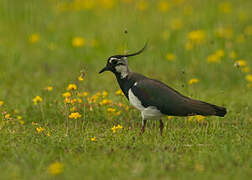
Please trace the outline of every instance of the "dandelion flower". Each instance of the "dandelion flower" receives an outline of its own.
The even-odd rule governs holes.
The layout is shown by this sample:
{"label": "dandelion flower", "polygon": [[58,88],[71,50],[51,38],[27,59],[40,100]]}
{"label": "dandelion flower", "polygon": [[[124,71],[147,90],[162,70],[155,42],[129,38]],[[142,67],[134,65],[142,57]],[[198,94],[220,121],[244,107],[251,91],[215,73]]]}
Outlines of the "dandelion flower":
{"label": "dandelion flower", "polygon": [[104,99],[108,94],[108,92],[107,91],[103,91],[102,96]]}
{"label": "dandelion flower", "polygon": [[113,103],[112,102],[112,101],[107,99],[103,99],[99,104],[101,105],[105,105]]}
{"label": "dandelion flower", "polygon": [[168,2],[164,0],[162,0],[158,2],[158,7],[159,11],[163,12],[167,12],[170,8],[170,6]]}
{"label": "dandelion flower", "polygon": [[237,60],[235,63],[235,66],[240,67],[245,67],[246,65],[246,61],[242,59],[241,60]]}
{"label": "dandelion flower", "polygon": [[123,129],[121,128],[124,128],[120,125],[115,126],[115,124],[111,129],[114,134],[117,130]]}
{"label": "dandelion flower", "polygon": [[68,91],[73,90],[77,90],[77,85],[75,84],[69,84],[67,88]]}
{"label": "dandelion flower", "polygon": [[39,134],[45,130],[43,127],[37,127],[36,130],[38,134]]}
{"label": "dandelion flower", "polygon": [[4,117],[6,118],[4,119],[9,119],[10,118],[10,114],[8,113],[7,114],[6,113]]}
{"label": "dandelion flower", "polygon": [[123,96],[124,95],[121,89],[117,90],[115,94],[118,95],[122,95]]}
{"label": "dandelion flower", "polygon": [[4,102],[5,101],[0,101],[0,107],[3,106]]}
{"label": "dandelion flower", "polygon": [[36,105],[41,102],[43,101],[42,97],[38,96],[36,96],[33,98],[33,102],[35,106]]}
{"label": "dandelion flower", "polygon": [[81,37],[74,37],[72,40],[72,46],[77,47],[83,47],[85,44],[85,39]]}
{"label": "dandelion flower", "polygon": [[58,162],[56,162],[52,163],[48,168],[48,172],[52,175],[56,175],[59,174],[63,172],[63,167],[64,167],[62,163]]}
{"label": "dandelion flower", "polygon": [[29,42],[33,44],[38,42],[40,39],[40,35],[37,33],[33,33],[35,34],[31,34],[29,37]]}
{"label": "dandelion flower", "polygon": [[117,110],[114,108],[107,108],[107,112],[112,113],[113,113]]}
{"label": "dandelion flower", "polygon": [[196,44],[200,44],[205,40],[206,36],[206,34],[204,30],[195,30],[188,33],[188,39],[194,43]]}
{"label": "dandelion flower", "polygon": [[82,117],[82,115],[80,113],[76,112],[72,112],[69,116],[70,119],[77,119]]}
{"label": "dandelion flower", "polygon": [[248,74],[246,77],[246,79],[248,82],[252,82],[252,74]]}
{"label": "dandelion flower", "polygon": [[199,82],[199,79],[195,78],[191,78],[193,79],[190,79],[188,83],[191,84],[189,85],[195,84]]}
{"label": "dandelion flower", "polygon": [[67,98],[71,97],[71,93],[70,92],[66,92],[61,95],[66,98]]}
{"label": "dandelion flower", "polygon": [[88,96],[88,92],[81,92],[83,93],[79,92],[77,95],[79,96],[77,97],[84,97]]}
{"label": "dandelion flower", "polygon": [[248,67],[244,67],[240,70],[242,70],[242,72],[246,73],[250,72],[250,68]]}
{"label": "dandelion flower", "polygon": [[95,136],[89,139],[93,142],[96,141],[96,137]]}
{"label": "dandelion flower", "polygon": [[199,123],[203,123],[205,118],[204,116],[200,115],[196,115],[197,122]]}
{"label": "dandelion flower", "polygon": [[174,61],[175,59],[175,55],[173,53],[169,53],[166,55],[166,59],[169,61]]}
{"label": "dandelion flower", "polygon": [[45,90],[48,91],[52,91],[53,89],[53,87],[52,86],[49,86],[45,87]]}
{"label": "dandelion flower", "polygon": [[79,76],[78,78],[78,82],[79,80],[80,82],[84,80],[82,76]]}

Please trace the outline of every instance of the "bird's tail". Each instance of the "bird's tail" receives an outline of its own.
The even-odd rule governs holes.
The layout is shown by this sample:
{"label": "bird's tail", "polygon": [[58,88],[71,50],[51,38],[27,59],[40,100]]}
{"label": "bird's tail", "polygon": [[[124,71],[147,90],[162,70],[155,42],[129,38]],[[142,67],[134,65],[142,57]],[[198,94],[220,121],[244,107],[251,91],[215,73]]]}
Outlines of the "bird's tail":
{"label": "bird's tail", "polygon": [[192,114],[196,114],[205,116],[209,116],[213,115],[217,116],[224,117],[227,112],[226,108],[211,104],[201,101],[196,100],[192,100],[190,104],[191,107],[189,108],[192,110]]}

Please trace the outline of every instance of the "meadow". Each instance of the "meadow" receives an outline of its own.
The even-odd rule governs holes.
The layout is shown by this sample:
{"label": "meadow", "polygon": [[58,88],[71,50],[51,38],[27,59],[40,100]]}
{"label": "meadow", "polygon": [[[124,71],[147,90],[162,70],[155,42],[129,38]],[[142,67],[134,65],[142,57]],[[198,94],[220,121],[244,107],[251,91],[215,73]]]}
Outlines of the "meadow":
{"label": "meadow", "polygon": [[[0,0],[0,179],[40,179],[155,179],[250,179],[252,175],[252,51],[252,0],[92,0]],[[190,117],[163,117],[165,125],[163,136],[159,134],[158,121],[151,120],[147,122],[146,132],[140,136],[141,119],[140,112],[133,108],[122,94],[113,73],[97,74],[105,66],[108,56],[133,52],[143,47],[148,40],[148,46],[145,52],[138,56],[128,59],[131,70],[162,81],[187,96],[226,107],[228,112],[225,118],[196,116]]]}

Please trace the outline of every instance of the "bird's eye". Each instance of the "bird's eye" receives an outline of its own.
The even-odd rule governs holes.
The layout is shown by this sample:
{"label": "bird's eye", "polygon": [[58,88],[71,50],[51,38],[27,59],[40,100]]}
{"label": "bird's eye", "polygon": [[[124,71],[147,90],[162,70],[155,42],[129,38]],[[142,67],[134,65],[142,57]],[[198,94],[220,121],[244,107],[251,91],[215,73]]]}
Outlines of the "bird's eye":
{"label": "bird's eye", "polygon": [[111,64],[115,65],[117,62],[116,60],[111,60]]}

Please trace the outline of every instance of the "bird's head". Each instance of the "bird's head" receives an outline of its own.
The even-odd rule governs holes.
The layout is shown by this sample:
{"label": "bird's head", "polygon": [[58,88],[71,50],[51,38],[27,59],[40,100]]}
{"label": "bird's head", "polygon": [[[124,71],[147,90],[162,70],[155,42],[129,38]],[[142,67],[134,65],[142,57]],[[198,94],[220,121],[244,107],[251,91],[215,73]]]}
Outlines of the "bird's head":
{"label": "bird's head", "polygon": [[147,45],[147,42],[144,47],[142,49],[135,53],[123,55],[117,55],[111,56],[108,58],[106,66],[98,73],[101,73],[105,71],[110,71],[114,73],[114,74],[118,74],[122,77],[120,78],[125,78],[128,74],[129,69],[128,68],[128,60],[127,62],[128,57],[134,56],[139,54],[143,52]]}

